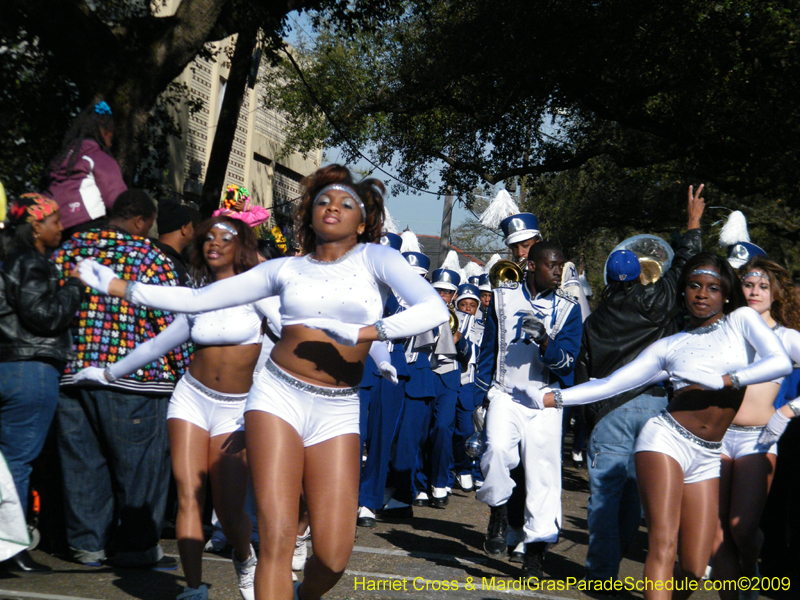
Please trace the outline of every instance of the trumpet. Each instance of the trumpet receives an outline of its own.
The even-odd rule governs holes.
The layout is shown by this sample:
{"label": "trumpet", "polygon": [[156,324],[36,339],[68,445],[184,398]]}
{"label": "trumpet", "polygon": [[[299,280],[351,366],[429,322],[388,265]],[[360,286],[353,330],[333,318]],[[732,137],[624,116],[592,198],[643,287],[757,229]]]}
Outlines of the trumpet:
{"label": "trumpet", "polygon": [[449,325],[452,333],[455,334],[459,329],[459,320],[454,307],[449,303],[447,306],[449,313]]}
{"label": "trumpet", "polygon": [[521,282],[523,278],[524,274],[522,267],[518,264],[510,260],[500,260],[490,269],[489,276],[490,283],[493,288],[499,287],[508,282]]}

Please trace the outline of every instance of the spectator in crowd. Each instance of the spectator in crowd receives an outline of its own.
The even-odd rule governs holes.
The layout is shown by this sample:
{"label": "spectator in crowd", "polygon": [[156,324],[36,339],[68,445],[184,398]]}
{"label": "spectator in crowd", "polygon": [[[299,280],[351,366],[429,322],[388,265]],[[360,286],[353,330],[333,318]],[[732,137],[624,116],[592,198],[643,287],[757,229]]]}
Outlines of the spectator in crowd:
{"label": "spectator in crowd", "polygon": [[[169,398],[190,357],[185,346],[104,387],[75,384],[74,375],[84,367],[108,367],[128,355],[135,347],[156,336],[172,322],[172,316],[161,311],[150,310],[88,291],[83,298],[73,326],[73,358],[68,362],[61,384],[57,413],[58,445],[63,471],[67,539],[74,559],[82,564],[99,566],[104,560],[117,566],[146,566],[177,568],[177,561],[164,555],[159,542],[168,489],[169,467],[166,415]],[[177,277],[168,258],[145,237],[156,217],[156,206],[145,192],[131,189],[120,195],[110,212],[107,226],[89,228],[64,242],[55,255],[56,266],[66,278],[70,264],[91,257],[104,263],[124,279],[166,286],[177,285]]]}
{"label": "spectator in crowd", "polygon": [[189,271],[186,253],[194,240],[196,228],[200,221],[200,216],[199,212],[187,206],[174,201],[164,200],[159,203],[156,223],[159,237],[155,244],[170,260],[173,268],[178,278],[178,285],[191,287],[192,281]]}

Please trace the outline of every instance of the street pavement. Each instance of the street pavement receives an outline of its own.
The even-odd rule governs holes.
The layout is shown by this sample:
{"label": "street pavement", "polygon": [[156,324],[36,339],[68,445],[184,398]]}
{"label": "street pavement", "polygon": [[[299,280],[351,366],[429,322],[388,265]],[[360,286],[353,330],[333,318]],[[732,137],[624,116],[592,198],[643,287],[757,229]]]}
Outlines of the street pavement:
{"label": "street pavement", "polygon": [[[324,597],[329,600],[422,600],[433,598],[444,600],[470,600],[511,598],[576,599],[592,598],[577,588],[583,574],[588,535],[586,530],[587,474],[585,469],[574,468],[565,452],[563,504],[563,525],[560,541],[549,551],[544,565],[546,582],[513,590],[514,581],[519,588],[520,565],[501,559],[487,557],[482,549],[489,516],[489,508],[476,500],[473,492],[454,491],[446,509],[415,508],[413,519],[379,522],[375,528],[359,528],[354,549],[345,575],[337,586]],[[182,571],[163,572],[105,567],[87,568],[37,550],[32,553],[35,559],[52,567],[53,575],[37,576],[0,571],[0,600],[21,599],[65,600],[174,600],[184,584]],[[231,563],[227,558],[208,553],[204,555],[203,578],[210,588],[210,600],[237,600],[239,596]],[[646,549],[646,531],[642,527],[631,551],[621,566],[619,579],[641,580]],[[178,557],[175,539],[164,539],[163,546],[166,554]],[[785,594],[765,593],[762,598],[787,599],[800,597],[795,590]],[[716,592],[700,591],[691,596],[700,600],[717,599]],[[623,600],[641,598],[641,592],[622,592],[616,597]]]}

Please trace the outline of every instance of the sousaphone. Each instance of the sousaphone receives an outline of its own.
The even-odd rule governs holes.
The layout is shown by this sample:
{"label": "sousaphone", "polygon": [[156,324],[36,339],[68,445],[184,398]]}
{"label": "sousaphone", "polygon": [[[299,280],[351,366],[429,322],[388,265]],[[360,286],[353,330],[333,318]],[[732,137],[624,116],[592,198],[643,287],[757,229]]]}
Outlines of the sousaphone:
{"label": "sousaphone", "polygon": [[[638,258],[641,268],[639,279],[642,284],[655,283],[670,266],[675,253],[668,243],[659,237],[651,234],[639,234],[626,239],[616,246],[612,252],[619,250],[627,250],[633,252]],[[604,268],[604,280],[607,285],[607,259]]]}

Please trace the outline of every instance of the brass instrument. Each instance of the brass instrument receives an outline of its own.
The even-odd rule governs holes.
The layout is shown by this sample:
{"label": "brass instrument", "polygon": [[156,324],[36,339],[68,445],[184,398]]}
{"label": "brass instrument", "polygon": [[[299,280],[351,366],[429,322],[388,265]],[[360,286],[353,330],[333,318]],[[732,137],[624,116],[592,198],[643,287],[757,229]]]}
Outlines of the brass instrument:
{"label": "brass instrument", "polygon": [[[633,252],[638,258],[641,268],[639,279],[640,283],[647,285],[656,282],[670,266],[674,255],[672,248],[663,240],[657,236],[649,234],[641,234],[626,239],[616,246],[613,251],[626,250]],[[606,272],[604,268],[604,277]]]}
{"label": "brass instrument", "polygon": [[523,268],[518,264],[510,260],[500,260],[490,269],[489,278],[492,288],[499,287],[508,282],[521,282],[523,278],[524,274]]}
{"label": "brass instrument", "polygon": [[459,329],[459,320],[454,307],[449,303],[447,306],[449,313],[449,325],[452,333],[455,334]]}

